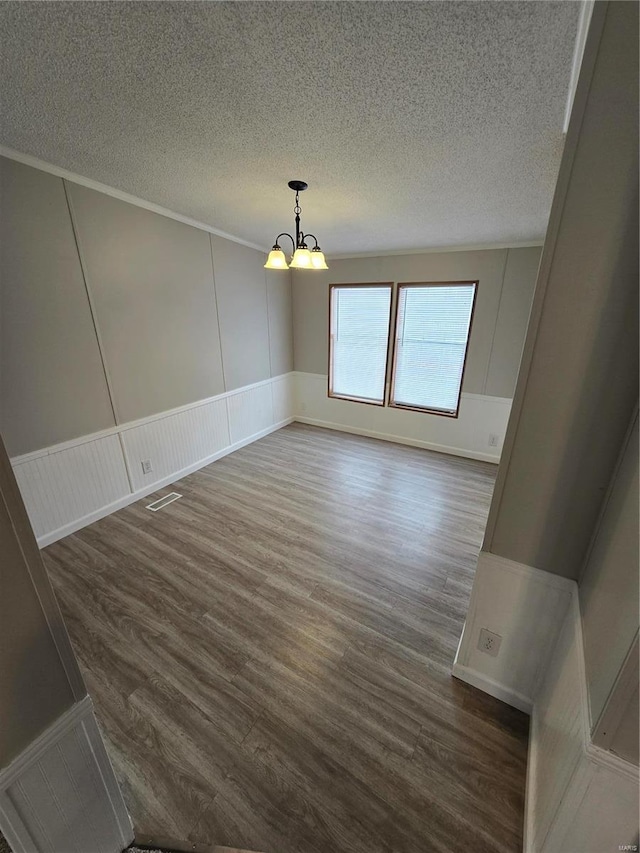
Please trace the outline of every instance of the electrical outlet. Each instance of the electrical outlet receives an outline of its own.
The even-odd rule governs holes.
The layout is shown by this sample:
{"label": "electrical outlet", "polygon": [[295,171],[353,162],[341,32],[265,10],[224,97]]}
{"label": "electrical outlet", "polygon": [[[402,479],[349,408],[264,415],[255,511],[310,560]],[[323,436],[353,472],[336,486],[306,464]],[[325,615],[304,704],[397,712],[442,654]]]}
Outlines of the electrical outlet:
{"label": "electrical outlet", "polygon": [[488,442],[488,446],[493,447],[498,447],[499,443],[499,438],[498,434],[491,433],[489,436]]}
{"label": "electrical outlet", "polygon": [[497,657],[500,649],[502,638],[501,636],[489,631],[490,630],[484,628],[480,630],[477,648],[481,651],[493,657]]}
{"label": "electrical outlet", "polygon": [[141,461],[142,470],[144,475],[151,473],[153,470],[151,460],[143,460],[145,461]]}

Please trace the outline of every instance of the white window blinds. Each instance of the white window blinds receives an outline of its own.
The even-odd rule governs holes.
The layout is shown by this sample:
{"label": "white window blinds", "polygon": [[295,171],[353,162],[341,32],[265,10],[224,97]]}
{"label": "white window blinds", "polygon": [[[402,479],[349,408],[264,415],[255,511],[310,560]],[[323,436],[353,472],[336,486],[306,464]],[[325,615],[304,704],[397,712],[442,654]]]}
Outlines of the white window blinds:
{"label": "white window blinds", "polygon": [[476,287],[475,283],[399,286],[391,405],[421,409],[448,414],[457,414],[464,365]]}
{"label": "white window blinds", "polygon": [[330,395],[380,404],[384,404],[385,381],[388,345],[391,298],[391,285],[365,286],[331,286],[330,344],[331,348],[330,369]]}

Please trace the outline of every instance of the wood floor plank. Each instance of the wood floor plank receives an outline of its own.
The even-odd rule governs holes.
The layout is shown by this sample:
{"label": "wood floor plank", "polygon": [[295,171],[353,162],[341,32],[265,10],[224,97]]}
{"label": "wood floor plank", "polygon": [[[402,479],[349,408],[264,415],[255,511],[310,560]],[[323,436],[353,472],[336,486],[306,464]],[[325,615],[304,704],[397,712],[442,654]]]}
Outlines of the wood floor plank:
{"label": "wood floor plank", "polygon": [[172,487],[184,497],[154,514],[145,505],[170,489],[132,505],[46,548],[43,554],[137,831],[144,837],[172,837],[202,845],[221,845],[277,853],[504,853],[521,850],[528,721],[523,714],[451,677],[451,667],[466,612],[495,475],[494,466],[365,438],[293,424],[179,481]]}

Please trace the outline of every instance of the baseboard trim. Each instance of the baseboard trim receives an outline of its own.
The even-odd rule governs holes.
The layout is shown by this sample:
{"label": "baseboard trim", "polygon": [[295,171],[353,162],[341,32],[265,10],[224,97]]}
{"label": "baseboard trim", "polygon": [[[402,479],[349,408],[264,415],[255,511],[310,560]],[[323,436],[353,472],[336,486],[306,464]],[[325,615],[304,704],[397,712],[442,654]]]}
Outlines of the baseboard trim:
{"label": "baseboard trim", "polygon": [[230,445],[221,450],[146,486],[94,511],[66,525],[37,538],[38,547],[43,548],[62,538],[71,534],[163,488],[240,449],[293,422],[295,418],[287,418],[260,431]]}
{"label": "baseboard trim", "polygon": [[416,447],[450,455],[498,464],[500,460],[499,456],[474,451],[463,448],[439,444],[371,430],[300,416],[295,416],[294,421],[305,424],[347,433],[363,436],[385,441]]}
{"label": "baseboard trim", "polygon": [[455,662],[452,668],[452,675],[458,679],[465,682],[502,701],[522,711],[527,714],[531,714],[533,703],[531,698],[512,690],[477,671]]}

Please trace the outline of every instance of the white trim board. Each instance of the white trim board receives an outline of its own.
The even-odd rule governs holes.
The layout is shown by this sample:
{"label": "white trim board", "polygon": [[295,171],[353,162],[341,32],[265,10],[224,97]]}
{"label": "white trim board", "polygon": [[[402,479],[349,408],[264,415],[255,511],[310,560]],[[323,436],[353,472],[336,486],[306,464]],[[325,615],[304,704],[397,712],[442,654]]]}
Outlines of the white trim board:
{"label": "white trim board", "polygon": [[391,433],[384,433],[373,430],[300,416],[295,416],[294,421],[300,423],[318,427],[377,439],[433,451],[449,455],[489,462],[495,464],[499,464],[500,456],[469,450],[462,448],[414,439]]}
{"label": "white trim board", "polygon": [[458,663],[454,662],[452,669],[452,675],[462,681],[520,710],[529,715],[533,712],[533,702],[530,697],[510,688],[488,676],[476,670]]}
{"label": "white trim board", "polygon": [[68,710],[6,767],[0,770],[0,828],[15,853],[34,853],[41,850],[91,850],[97,853],[118,853],[133,841],[133,828],[95,720],[91,699],[87,695]]}
{"label": "white trim board", "polygon": [[80,185],[100,192],[128,203],[240,244],[265,253],[269,250],[264,246],[259,245],[219,229],[118,189],[78,174],[35,157],[0,144],[0,156],[16,161]]}

